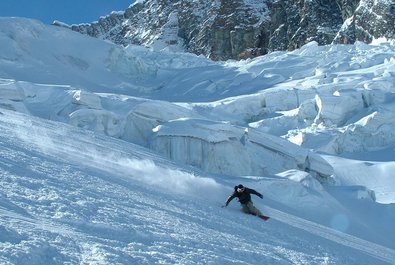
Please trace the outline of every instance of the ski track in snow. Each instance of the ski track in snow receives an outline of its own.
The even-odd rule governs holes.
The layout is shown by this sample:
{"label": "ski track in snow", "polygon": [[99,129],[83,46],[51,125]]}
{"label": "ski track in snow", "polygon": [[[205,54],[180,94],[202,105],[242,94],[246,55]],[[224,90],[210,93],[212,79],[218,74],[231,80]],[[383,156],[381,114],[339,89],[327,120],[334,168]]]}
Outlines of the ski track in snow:
{"label": "ski track in snow", "polygon": [[[0,229],[3,234],[0,238],[0,262],[7,264],[155,264],[159,263],[174,264],[362,264],[366,257],[357,253],[361,251],[376,260],[390,261],[394,254],[387,249],[332,230],[271,208],[274,219],[268,222],[237,212],[227,210],[219,212],[215,202],[225,197],[224,193],[213,197],[201,198],[195,194],[189,194],[187,188],[178,193],[160,186],[148,185],[145,180],[133,175],[138,173],[131,164],[110,174],[108,168],[112,169],[120,165],[120,161],[108,159],[105,164],[95,163],[90,167],[88,161],[120,148],[121,154],[153,160],[161,164],[161,158],[143,153],[145,149],[131,149],[127,146],[117,146],[118,141],[83,133],[78,129],[6,112],[0,119],[0,143],[2,147],[0,162],[2,169],[0,191],[1,200],[0,209]],[[278,226],[277,218],[290,225],[307,231],[312,234],[355,249],[349,257],[334,245],[327,245],[315,237],[299,237],[293,229]],[[217,191],[215,186],[204,186],[198,177],[192,184],[184,183],[174,184],[174,189],[187,185],[203,188],[200,192]],[[77,152],[79,140],[83,145],[84,152]],[[107,140],[110,147],[102,146],[102,140]],[[151,172],[159,175],[161,168],[157,168]],[[177,181],[185,182],[183,176]]]}
{"label": "ski track in snow", "polygon": [[337,230],[335,230],[299,217],[286,213],[270,207],[266,206],[265,208],[268,212],[271,217],[276,219],[279,221],[300,229],[304,230],[310,233],[321,237],[345,246],[364,252],[371,256],[386,262],[390,264],[395,264],[395,251],[386,247],[364,240]]}

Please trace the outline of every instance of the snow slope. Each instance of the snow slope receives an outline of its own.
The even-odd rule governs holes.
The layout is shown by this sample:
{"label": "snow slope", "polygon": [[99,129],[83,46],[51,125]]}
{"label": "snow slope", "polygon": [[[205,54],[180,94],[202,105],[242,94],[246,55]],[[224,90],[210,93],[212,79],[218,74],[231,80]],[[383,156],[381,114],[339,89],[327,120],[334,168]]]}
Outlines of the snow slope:
{"label": "snow slope", "polygon": [[[381,264],[394,261],[395,251],[390,249],[305,220],[278,210],[264,207],[261,202],[256,203],[274,217],[268,222],[244,215],[233,206],[221,211],[220,204],[229,188],[225,181],[203,173],[187,171],[140,147],[73,127],[7,111],[3,111],[0,117],[1,161],[2,171],[0,216],[1,220],[1,261],[5,264],[155,264],[159,263],[176,264]],[[271,185],[276,185],[276,180],[266,181]]]}
{"label": "snow slope", "polygon": [[[395,52],[393,41],[378,40],[372,44],[321,46],[311,43],[293,52],[278,52],[246,61],[213,62],[191,54],[155,52],[134,45],[124,48],[57,27],[47,26],[33,20],[17,18],[0,18],[0,248],[0,262],[7,264],[394,264],[395,256],[395,182],[393,175],[395,148],[394,98]],[[242,214],[236,201],[227,208],[220,207],[239,182],[264,193],[264,199],[253,198],[254,203],[265,213],[273,217],[267,222]]]}

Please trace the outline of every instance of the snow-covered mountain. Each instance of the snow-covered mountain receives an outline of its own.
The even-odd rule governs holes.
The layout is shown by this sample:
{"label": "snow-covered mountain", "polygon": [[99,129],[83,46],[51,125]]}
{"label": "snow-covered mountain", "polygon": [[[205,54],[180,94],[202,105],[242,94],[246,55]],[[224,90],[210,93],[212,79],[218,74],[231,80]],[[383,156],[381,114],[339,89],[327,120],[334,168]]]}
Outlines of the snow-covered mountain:
{"label": "snow-covered mountain", "polygon": [[[77,33],[65,28],[45,25],[37,21],[19,18],[0,18],[0,262],[6,264],[303,264],[393,264],[395,259],[395,204],[394,158],[395,154],[394,112],[395,42],[380,39],[371,44],[338,45],[320,46],[315,41],[291,52],[278,52],[248,60],[216,62],[192,54],[153,50],[131,45],[125,47]],[[239,182],[264,194],[263,200],[253,197],[255,205],[272,218],[267,222],[241,213],[236,201],[227,208],[220,207]]]}
{"label": "snow-covered mountain", "polygon": [[158,50],[165,49],[190,52],[217,60],[252,58],[272,51],[285,50],[294,50],[314,40],[321,45],[335,43],[352,44],[356,41],[361,41],[369,43],[374,39],[382,37],[394,39],[395,23],[394,3],[390,0],[335,0],[331,1],[311,0],[220,0],[213,1],[197,0],[145,0],[136,2],[123,12],[115,12],[92,23],[68,26],[58,22],[54,24],[65,26],[79,32],[127,46],[129,44],[138,44]]}

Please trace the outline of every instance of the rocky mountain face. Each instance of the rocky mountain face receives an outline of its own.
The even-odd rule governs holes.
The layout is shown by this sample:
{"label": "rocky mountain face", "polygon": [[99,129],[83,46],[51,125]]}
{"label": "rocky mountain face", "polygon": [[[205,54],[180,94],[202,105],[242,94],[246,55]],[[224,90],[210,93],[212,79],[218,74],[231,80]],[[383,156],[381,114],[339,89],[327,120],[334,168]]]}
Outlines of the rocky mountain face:
{"label": "rocky mountain face", "polygon": [[395,38],[395,3],[391,0],[210,0],[146,0],[136,2],[123,12],[114,12],[90,24],[70,25],[71,29],[91,36],[110,40],[120,45],[136,44],[159,49],[181,50],[203,55],[215,60],[240,59],[258,56],[277,50],[293,50],[311,41],[315,41],[322,45],[333,43],[353,43],[357,41],[370,42],[376,37]]}

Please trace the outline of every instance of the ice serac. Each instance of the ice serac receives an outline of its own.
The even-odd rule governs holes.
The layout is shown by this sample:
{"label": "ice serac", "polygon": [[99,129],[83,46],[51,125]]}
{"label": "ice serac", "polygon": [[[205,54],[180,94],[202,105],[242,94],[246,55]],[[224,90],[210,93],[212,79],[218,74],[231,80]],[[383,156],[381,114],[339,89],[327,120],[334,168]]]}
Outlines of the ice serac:
{"label": "ice serac", "polygon": [[269,135],[250,128],[245,128],[239,127],[226,123],[190,119],[192,120],[177,120],[166,123],[157,127],[151,144],[153,149],[161,153],[167,157],[175,161],[195,166],[209,172],[222,174],[237,175],[259,175],[272,174],[296,168],[308,172],[313,175],[321,181],[326,182],[331,180],[330,176],[333,174],[333,169],[324,159],[317,154],[306,149],[300,147],[280,138]]}
{"label": "ice serac", "polygon": [[155,49],[181,50],[203,55],[215,60],[240,59],[258,56],[272,51],[283,50],[294,50],[313,40],[321,45],[334,43],[353,43],[357,41],[371,42],[375,38],[383,37],[388,38],[394,38],[395,26],[395,4],[390,0],[336,0],[332,1],[310,0],[221,0],[214,1],[198,0],[147,0],[134,3],[123,12],[112,12],[109,16],[101,17],[97,22],[69,26],[59,22],[54,23],[59,26],[69,27],[73,30],[99,38],[110,40],[120,45],[136,44],[151,47]]}
{"label": "ice serac", "polygon": [[148,146],[152,136],[152,130],[156,127],[170,120],[183,119],[189,117],[197,117],[198,115],[186,109],[171,103],[160,101],[146,101],[138,104],[131,109],[127,115],[123,139],[136,143],[143,146]]}
{"label": "ice serac", "polygon": [[377,150],[395,141],[395,133],[392,125],[395,124],[395,117],[392,110],[386,109],[381,109],[383,110],[377,111],[346,127],[344,133],[337,135],[327,146],[324,150],[335,153],[352,152],[359,152],[369,150]]}

